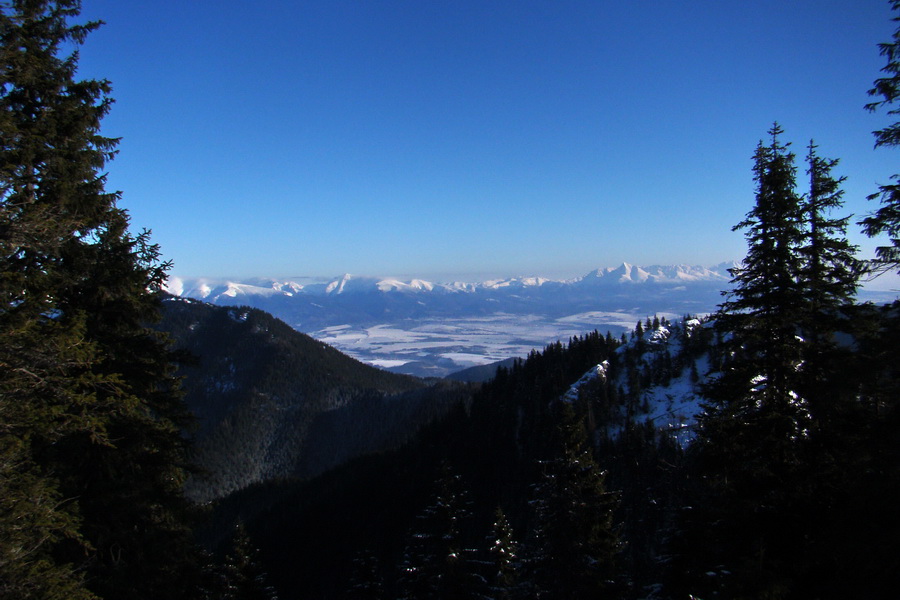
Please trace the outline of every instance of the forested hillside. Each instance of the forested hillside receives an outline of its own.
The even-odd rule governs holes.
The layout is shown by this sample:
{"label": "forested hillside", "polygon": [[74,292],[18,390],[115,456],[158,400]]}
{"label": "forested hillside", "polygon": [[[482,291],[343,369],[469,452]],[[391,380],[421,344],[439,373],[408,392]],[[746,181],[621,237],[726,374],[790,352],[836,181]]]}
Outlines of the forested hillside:
{"label": "forested hillside", "polygon": [[406,441],[420,426],[440,416],[469,393],[464,386],[397,375],[361,363],[297,331],[263,311],[246,307],[217,307],[193,300],[168,296],[163,304],[163,317],[157,327],[173,339],[173,347],[187,354],[181,369],[186,406],[196,418],[190,457],[198,472],[187,481],[186,490],[193,500],[203,502],[217,498],[256,482],[292,476],[305,478],[322,472],[360,454],[393,448]]}
{"label": "forested hillside", "polygon": [[[717,321],[641,322],[625,340],[592,334],[548,346],[485,383],[469,405],[428,428],[402,450],[354,461],[308,483],[279,482],[251,487],[222,501],[206,537],[211,542],[228,538],[231,525],[244,518],[274,586],[287,598],[559,597],[681,598],[694,597],[764,597],[773,593],[790,598],[893,597],[895,519],[889,500],[900,484],[894,387],[898,307],[860,306],[851,321],[859,326],[858,349],[850,372],[835,371],[833,409],[845,414],[798,437],[788,433],[780,440],[791,452],[759,451],[781,430],[764,425],[761,435],[750,427],[783,417],[765,413],[741,424],[713,399],[730,361],[731,336],[717,329]],[[837,399],[850,388],[858,399],[842,406]],[[718,439],[722,428],[734,428],[731,440]],[[870,509],[881,515],[877,524],[870,520]],[[297,546],[297,539],[317,541]]]}

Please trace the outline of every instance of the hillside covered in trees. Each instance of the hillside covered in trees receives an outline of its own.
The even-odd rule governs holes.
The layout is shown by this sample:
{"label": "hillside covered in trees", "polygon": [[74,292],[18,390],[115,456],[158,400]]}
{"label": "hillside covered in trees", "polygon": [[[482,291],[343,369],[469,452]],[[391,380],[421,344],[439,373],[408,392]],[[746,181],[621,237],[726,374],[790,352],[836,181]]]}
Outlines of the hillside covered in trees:
{"label": "hillside covered in trees", "polygon": [[167,333],[175,347],[188,354],[179,372],[187,408],[195,417],[190,458],[198,471],[186,482],[187,495],[196,502],[207,502],[260,481],[289,477],[310,478],[359,455],[396,447],[407,441],[419,427],[443,415],[470,392],[464,386],[397,375],[365,365],[298,331],[262,311],[245,307],[218,307],[185,298],[168,297],[163,300],[162,318],[156,328]]}
{"label": "hillside covered in trees", "polygon": [[[105,191],[105,168],[118,142],[99,133],[111,103],[107,80],[77,80],[78,47],[99,24],[74,24],[81,5],[75,0],[13,0],[0,6],[0,596],[5,599],[414,598],[891,598],[897,595],[900,470],[900,302],[879,306],[855,302],[860,277],[900,269],[900,174],[873,194],[876,208],[859,223],[867,234],[888,237],[872,259],[862,262],[847,239],[838,164],[809,142],[801,164],[776,123],[754,152],[755,199],[737,228],[747,239],[747,254],[715,315],[670,321],[652,315],[619,338],[593,331],[533,352],[476,388],[416,380],[370,369],[294,331],[261,311],[213,307],[169,297],[161,291],[168,267],[146,232],[133,234],[117,193]],[[870,110],[900,111],[900,29],[881,49],[888,63],[872,90]],[[898,124],[876,132],[877,146],[898,146]]]}

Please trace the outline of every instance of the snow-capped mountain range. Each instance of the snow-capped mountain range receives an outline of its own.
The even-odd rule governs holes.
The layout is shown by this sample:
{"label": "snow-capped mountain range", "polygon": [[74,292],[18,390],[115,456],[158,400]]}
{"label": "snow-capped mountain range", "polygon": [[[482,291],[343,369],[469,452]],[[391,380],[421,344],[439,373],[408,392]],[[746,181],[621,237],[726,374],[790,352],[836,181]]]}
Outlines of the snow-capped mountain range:
{"label": "snow-capped mountain range", "polygon": [[684,315],[713,312],[731,278],[728,272],[736,263],[723,263],[712,267],[677,265],[640,267],[625,263],[617,267],[597,269],[579,278],[559,280],[531,276],[473,282],[438,282],[345,275],[330,279],[303,278],[227,280],[171,277],[168,283],[168,292],[221,305],[245,305],[266,310],[298,330],[307,333],[364,362],[403,373],[442,376],[461,369],[517,356],[524,356],[533,349],[596,329],[616,334],[632,328],[637,320],[655,314],[678,318]]}
{"label": "snow-capped mountain range", "polygon": [[488,280],[474,283],[462,282],[438,283],[417,279],[406,281],[393,278],[376,278],[346,274],[330,280],[320,280],[303,277],[283,279],[256,278],[241,282],[225,280],[171,277],[168,283],[168,291],[172,294],[207,300],[213,303],[232,303],[223,298],[281,296],[290,297],[295,295],[326,296],[344,294],[382,292],[419,293],[473,293],[502,290],[519,290],[542,287],[575,289],[622,284],[638,284],[642,283],[668,285],[689,284],[708,282],[724,284],[730,280],[728,269],[735,267],[735,263],[729,262],[710,267],[681,265],[640,267],[624,263],[617,267],[599,268],[581,277],[567,280],[556,280],[535,276]]}

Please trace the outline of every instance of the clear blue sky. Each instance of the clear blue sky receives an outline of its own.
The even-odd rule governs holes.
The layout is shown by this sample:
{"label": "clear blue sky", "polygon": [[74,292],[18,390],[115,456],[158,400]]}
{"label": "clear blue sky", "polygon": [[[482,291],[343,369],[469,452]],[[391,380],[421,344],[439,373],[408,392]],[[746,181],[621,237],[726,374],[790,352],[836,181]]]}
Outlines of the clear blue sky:
{"label": "clear blue sky", "polygon": [[[236,276],[359,275],[453,278],[470,274],[572,276],[626,261],[637,264],[711,264],[744,257],[744,236],[729,231],[753,205],[752,156],[756,143],[777,119],[800,158],[812,136],[822,155],[842,159],[837,173],[847,175],[845,212],[860,215],[873,207],[864,198],[897,171],[898,150],[874,150],[871,132],[889,121],[863,110],[867,91],[884,63],[876,48],[895,30],[887,0],[623,1],[350,0],[238,2],[231,0],[84,0],[83,17],[107,21],[81,48],[81,76],[111,79],[115,103],[103,133],[122,138],[119,157],[109,165],[109,188],[121,190],[135,228],[149,227],[179,276]],[[872,243],[852,234],[870,255]]]}

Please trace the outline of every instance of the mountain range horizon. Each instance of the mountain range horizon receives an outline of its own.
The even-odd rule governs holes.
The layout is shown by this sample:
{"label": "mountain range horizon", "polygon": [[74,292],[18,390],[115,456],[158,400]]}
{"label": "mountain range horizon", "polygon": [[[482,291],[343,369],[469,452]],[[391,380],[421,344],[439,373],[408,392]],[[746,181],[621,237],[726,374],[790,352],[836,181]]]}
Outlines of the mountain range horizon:
{"label": "mountain range horizon", "polygon": [[[628,263],[593,270],[582,276],[563,280],[533,276],[444,283],[415,278],[372,277],[346,274],[330,278],[293,277],[211,278],[170,277],[167,292],[222,306],[247,306],[267,311],[291,326],[365,363],[399,373],[427,377],[443,377],[461,370],[525,355],[548,344],[596,330],[618,336],[632,329],[636,322],[658,314],[674,320],[686,315],[702,315],[715,312],[731,282],[729,270],[739,264],[733,260],[708,267],[695,265],[661,265],[639,266]],[[891,301],[897,291],[860,293],[865,301]]]}
{"label": "mountain range horizon", "polygon": [[548,284],[607,283],[663,283],[667,284],[703,281],[730,281],[729,269],[739,265],[739,261],[724,261],[711,266],[682,264],[662,265],[640,265],[624,262],[614,267],[598,267],[581,276],[562,278],[531,274],[518,276],[451,278],[408,276],[404,277],[345,273],[333,277],[300,275],[280,277],[262,276],[234,277],[230,276],[212,277],[171,275],[165,288],[169,293],[194,297],[207,296],[224,286],[222,293],[233,296],[243,293],[261,293],[261,288],[271,288],[273,292],[288,294],[301,292],[330,294],[376,287],[381,291],[432,291],[437,288],[449,291],[473,291],[478,288],[497,288],[518,285],[532,287]]}

